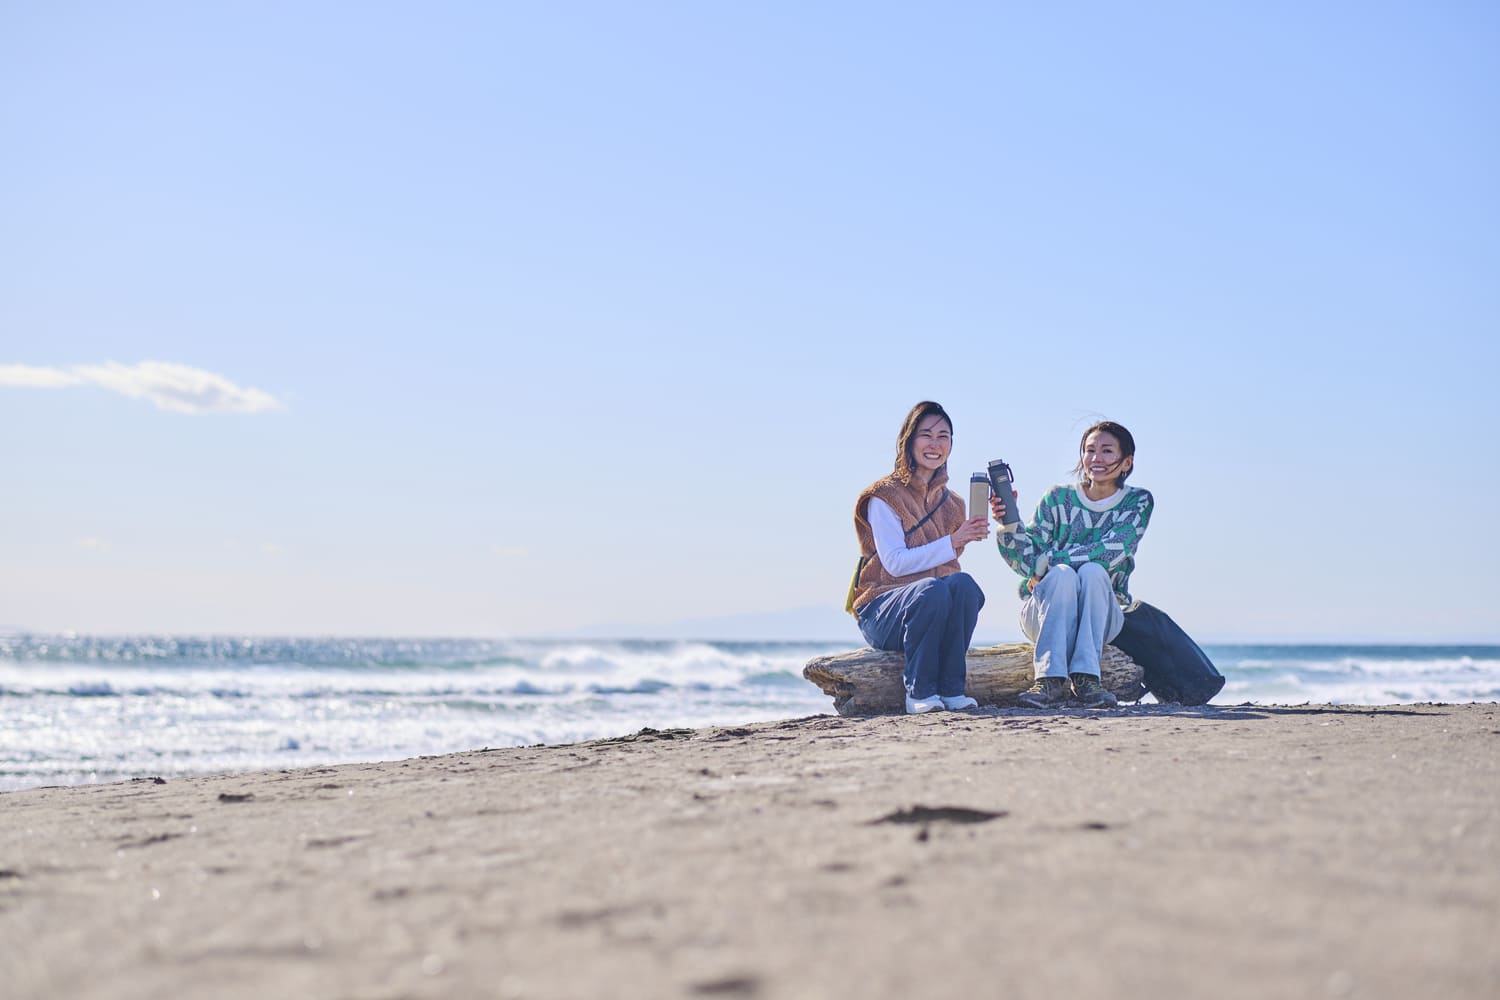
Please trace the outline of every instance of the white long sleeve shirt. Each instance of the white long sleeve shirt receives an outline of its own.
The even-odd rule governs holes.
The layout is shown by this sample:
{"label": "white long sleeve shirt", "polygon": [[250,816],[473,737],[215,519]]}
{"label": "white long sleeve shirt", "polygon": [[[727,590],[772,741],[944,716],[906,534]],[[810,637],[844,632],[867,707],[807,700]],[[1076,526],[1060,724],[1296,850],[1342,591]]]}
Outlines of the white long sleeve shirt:
{"label": "white long sleeve shirt", "polygon": [[888,504],[875,496],[868,501],[866,516],[871,528],[881,564],[890,576],[899,577],[924,571],[954,560],[956,555],[950,536],[945,536],[915,548],[907,548],[905,538],[905,532],[900,518]]}

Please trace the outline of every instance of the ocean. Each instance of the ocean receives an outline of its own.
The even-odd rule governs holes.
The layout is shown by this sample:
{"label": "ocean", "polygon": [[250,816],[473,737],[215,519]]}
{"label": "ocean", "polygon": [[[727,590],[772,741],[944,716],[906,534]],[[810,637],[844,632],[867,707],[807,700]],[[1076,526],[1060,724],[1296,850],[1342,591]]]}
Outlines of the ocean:
{"label": "ocean", "polygon": [[[793,642],[403,639],[110,637],[0,634],[0,791],[32,787],[404,758],[480,748],[563,743],[655,729],[741,724],[833,712],[831,700],[800,675],[809,657],[855,648],[855,642]],[[1204,645],[1228,682],[1214,704],[1485,702],[1500,700],[1500,646]]]}

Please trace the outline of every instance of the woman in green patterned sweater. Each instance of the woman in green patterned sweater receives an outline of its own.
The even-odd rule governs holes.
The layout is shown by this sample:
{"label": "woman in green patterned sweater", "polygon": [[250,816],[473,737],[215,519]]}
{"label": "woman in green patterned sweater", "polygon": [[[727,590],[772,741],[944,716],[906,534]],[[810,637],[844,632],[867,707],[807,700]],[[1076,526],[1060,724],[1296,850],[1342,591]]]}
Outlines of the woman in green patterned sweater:
{"label": "woman in green patterned sweater", "polygon": [[[1123,609],[1132,603],[1127,583],[1135,564],[1135,553],[1152,514],[1153,498],[1147,490],[1124,485],[1133,467],[1135,443],[1127,428],[1105,420],[1087,429],[1081,440],[1076,484],[1055,486],[1041,500],[1030,524],[1019,530],[999,534],[997,541],[1002,558],[1024,578],[1020,591],[1022,597],[1021,628],[1035,645],[1034,685],[1017,699],[1027,707],[1050,708],[1075,697],[1088,708],[1114,707],[1118,699],[1101,685],[1100,672],[1101,649],[1124,627]],[[1006,503],[997,494],[990,502],[997,523],[1003,523]]]}

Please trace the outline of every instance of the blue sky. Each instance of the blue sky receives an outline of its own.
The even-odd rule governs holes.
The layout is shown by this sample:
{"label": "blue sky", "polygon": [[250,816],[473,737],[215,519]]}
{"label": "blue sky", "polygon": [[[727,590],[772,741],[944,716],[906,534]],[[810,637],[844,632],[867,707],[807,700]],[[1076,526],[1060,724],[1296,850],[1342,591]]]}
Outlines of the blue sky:
{"label": "blue sky", "polygon": [[[1500,351],[1500,10],[1484,4],[965,4],[433,3],[0,4],[0,467],[0,625],[41,630],[334,634],[802,634],[858,640],[840,606],[855,556],[850,508],[859,488],[889,470],[899,420],[917,399],[940,399],[955,417],[954,480],[1001,456],[1013,465],[1025,508],[1070,470],[1082,427],[1104,415],[1130,426],[1140,446],[1134,480],[1157,496],[1132,589],[1205,638],[1500,642],[1494,376]],[[1016,579],[987,544],[962,560],[989,595],[981,637],[1016,637]]]}

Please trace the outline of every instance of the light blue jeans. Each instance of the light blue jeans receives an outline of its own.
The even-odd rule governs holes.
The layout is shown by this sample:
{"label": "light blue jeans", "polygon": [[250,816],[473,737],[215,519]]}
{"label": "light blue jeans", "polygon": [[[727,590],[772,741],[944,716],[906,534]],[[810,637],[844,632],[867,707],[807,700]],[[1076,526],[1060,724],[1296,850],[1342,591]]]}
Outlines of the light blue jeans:
{"label": "light blue jeans", "polygon": [[977,624],[977,616],[985,597],[973,578],[962,572],[939,578],[926,578],[880,595],[859,610],[858,625],[863,636],[872,648],[905,653],[904,684],[909,697],[926,698],[935,694],[947,697],[963,696],[966,683],[966,654]]}
{"label": "light blue jeans", "polygon": [[1066,565],[1053,566],[1021,607],[1021,628],[1035,646],[1034,677],[1065,677],[1072,672],[1099,676],[1102,647],[1119,633],[1124,623],[1123,613],[1113,592],[1109,575],[1101,565],[1090,563],[1076,569]]}

